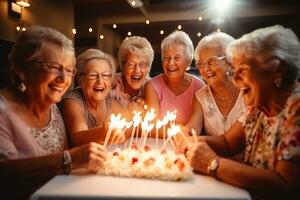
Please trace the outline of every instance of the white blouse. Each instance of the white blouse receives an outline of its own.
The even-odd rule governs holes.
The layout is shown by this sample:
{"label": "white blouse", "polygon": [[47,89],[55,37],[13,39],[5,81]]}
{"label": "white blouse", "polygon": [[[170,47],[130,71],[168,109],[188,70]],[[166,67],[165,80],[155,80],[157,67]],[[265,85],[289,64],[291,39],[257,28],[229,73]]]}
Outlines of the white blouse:
{"label": "white blouse", "polygon": [[240,116],[246,112],[246,107],[243,100],[242,92],[240,92],[238,98],[230,112],[228,113],[227,117],[223,116],[217,105],[213,96],[210,88],[209,85],[206,85],[195,94],[202,107],[204,123],[205,130],[208,136],[209,135],[221,135],[232,127],[233,124],[238,120]]}

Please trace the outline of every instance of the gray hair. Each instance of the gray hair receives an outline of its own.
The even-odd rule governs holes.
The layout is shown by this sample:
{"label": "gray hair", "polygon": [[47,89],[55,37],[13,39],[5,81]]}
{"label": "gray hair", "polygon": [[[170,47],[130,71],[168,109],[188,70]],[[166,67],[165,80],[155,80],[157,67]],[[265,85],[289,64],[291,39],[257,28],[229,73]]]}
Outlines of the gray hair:
{"label": "gray hair", "polygon": [[36,26],[32,26],[25,31],[20,33],[17,38],[15,43],[10,53],[8,58],[10,66],[10,71],[12,74],[12,80],[13,84],[17,84],[16,81],[20,81],[15,72],[19,70],[23,71],[29,62],[35,59],[35,57],[41,49],[43,45],[47,42],[53,43],[57,45],[65,50],[72,52],[74,56],[74,64],[75,62],[75,54],[73,45],[72,41],[63,34],[53,29],[48,27]]}
{"label": "gray hair", "polygon": [[111,70],[113,76],[116,70],[115,65],[115,63],[113,57],[108,54],[105,53],[100,50],[96,49],[89,49],[85,51],[78,56],[77,55],[76,62],[77,72],[75,78],[77,84],[79,84],[79,80],[83,73],[87,62],[90,60],[94,59],[105,60],[109,65],[111,69]]}
{"label": "gray hair", "polygon": [[162,58],[163,60],[165,50],[171,46],[172,45],[177,45],[179,44],[184,46],[185,48],[185,49],[184,53],[186,58],[190,61],[192,61],[193,60],[194,48],[193,44],[190,38],[184,31],[180,31],[176,30],[165,38],[163,40],[161,44],[161,52]]}
{"label": "gray hair", "polygon": [[204,49],[209,48],[218,49],[223,52],[226,53],[226,49],[231,42],[235,40],[233,37],[223,32],[214,32],[202,38],[199,42],[195,50],[195,60],[199,60],[199,53]]}
{"label": "gray hair", "polygon": [[[273,58],[278,58],[285,63],[286,73],[282,80],[282,85],[289,86],[295,82],[299,78],[300,58],[300,45],[299,40],[296,35],[291,29],[285,28],[279,25],[258,29],[250,33],[243,36],[239,39],[231,43],[228,48],[226,52],[228,60],[232,62],[233,58],[243,58],[247,62],[251,61],[255,61],[259,63],[259,67],[265,66],[268,61]],[[263,68],[271,71],[274,66],[270,65]]]}
{"label": "gray hair", "polygon": [[145,55],[147,59],[149,70],[148,70],[150,73],[152,63],[154,58],[154,51],[150,43],[146,38],[139,36],[134,36],[130,37],[126,37],[122,42],[119,48],[118,55],[119,64],[122,71],[124,65],[127,61],[127,59],[126,59],[129,53],[131,53],[139,55]]}

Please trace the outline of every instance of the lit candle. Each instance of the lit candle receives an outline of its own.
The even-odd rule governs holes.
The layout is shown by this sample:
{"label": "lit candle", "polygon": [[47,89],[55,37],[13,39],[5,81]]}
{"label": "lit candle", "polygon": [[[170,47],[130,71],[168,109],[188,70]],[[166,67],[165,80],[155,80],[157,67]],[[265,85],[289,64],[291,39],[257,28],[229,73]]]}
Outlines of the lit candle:
{"label": "lit candle", "polygon": [[141,146],[145,147],[146,145],[146,140],[147,142],[148,135],[152,130],[154,126],[154,124],[149,124],[148,126],[147,124],[146,131],[143,143],[143,145]]}
{"label": "lit candle", "polygon": [[158,132],[159,130],[162,126],[163,125],[163,121],[159,120],[157,120],[156,125],[156,139],[155,146],[157,150],[158,148]]}
{"label": "lit candle", "polygon": [[197,143],[198,141],[196,131],[193,129],[191,129],[191,131],[193,138],[194,142]]}
{"label": "lit candle", "polygon": [[131,136],[129,144],[129,149],[132,145],[133,139],[135,132],[136,129],[138,132],[138,126],[141,120],[141,112],[138,112],[134,111],[133,124],[132,133],[131,131]]}
{"label": "lit candle", "polygon": [[[162,152],[166,147],[168,143],[172,138],[174,136],[179,132],[180,132],[180,126],[172,124],[171,126],[167,131],[168,137],[166,141],[166,143],[165,141],[160,151]],[[176,147],[175,148],[176,150]]]}
{"label": "lit candle", "polygon": [[166,135],[165,134],[166,129],[166,125],[168,122],[168,117],[165,115],[163,119],[163,140],[164,144],[166,139],[165,138]]}
{"label": "lit candle", "polygon": [[110,119],[109,128],[106,135],[104,142],[104,147],[106,148],[111,135],[112,130],[116,127],[116,124],[118,120],[121,116],[119,113],[118,116],[116,116],[113,114],[112,114]]}

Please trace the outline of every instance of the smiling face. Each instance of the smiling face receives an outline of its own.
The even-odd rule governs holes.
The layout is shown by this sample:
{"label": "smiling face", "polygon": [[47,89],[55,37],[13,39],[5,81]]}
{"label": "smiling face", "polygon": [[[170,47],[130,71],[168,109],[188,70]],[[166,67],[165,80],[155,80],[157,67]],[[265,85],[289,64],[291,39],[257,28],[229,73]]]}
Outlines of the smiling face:
{"label": "smiling face", "polygon": [[185,46],[181,45],[182,44],[178,44],[176,45],[172,45],[165,49],[165,51],[163,53],[163,59],[162,63],[163,69],[168,79],[179,79],[183,78],[186,71],[187,66],[190,65],[191,61],[188,60],[185,55]]}
{"label": "smiling face", "polygon": [[234,81],[239,88],[243,91],[244,99],[247,106],[260,108],[259,107],[263,106],[264,107],[270,103],[270,97],[274,89],[274,82],[273,73],[269,71],[264,71],[260,68],[258,63],[254,61],[245,63],[242,59],[235,59],[232,61],[234,73]]}
{"label": "smiling face", "polygon": [[[199,60],[196,60],[196,64],[199,71],[202,76],[209,85],[213,86],[218,84],[223,83],[226,78],[226,69],[228,64],[226,63],[225,59],[220,60],[218,59],[224,56],[224,52],[220,49],[214,48],[205,48],[200,51],[198,56]],[[213,59],[214,59],[218,62],[208,62]]]}
{"label": "smiling face", "polygon": [[85,99],[90,102],[97,103],[106,98],[111,88],[111,83],[112,75],[111,68],[107,61],[106,60],[98,59],[91,59],[91,60],[86,61],[83,72],[85,74],[81,76],[80,80],[80,84]]}
{"label": "smiling face", "polygon": [[[71,83],[73,77],[66,75],[66,71],[73,70],[74,68],[74,57],[73,52],[67,51],[52,43],[46,42],[42,47],[40,52],[36,56],[33,60],[31,65],[27,68],[28,70],[24,72],[24,82],[27,88],[26,92],[28,97],[34,99],[34,101],[43,104],[51,104],[58,103],[61,99],[63,95],[67,90]],[[51,65],[47,66],[43,66],[40,62],[52,63],[56,63],[62,67],[58,73],[50,72]]]}
{"label": "smiling face", "polygon": [[127,86],[134,90],[139,90],[144,84],[147,76],[149,72],[149,64],[146,56],[139,55],[137,54],[129,53],[127,56],[126,62],[123,67],[123,74],[125,78]]}

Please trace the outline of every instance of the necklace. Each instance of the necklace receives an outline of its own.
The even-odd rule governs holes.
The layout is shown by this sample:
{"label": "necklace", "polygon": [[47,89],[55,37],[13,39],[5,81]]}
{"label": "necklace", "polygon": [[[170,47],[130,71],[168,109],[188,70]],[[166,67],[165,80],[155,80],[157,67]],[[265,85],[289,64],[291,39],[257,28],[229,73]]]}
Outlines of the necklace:
{"label": "necklace", "polygon": [[231,92],[233,93],[227,97],[223,98],[224,97],[220,97],[216,96],[213,92],[213,95],[215,98],[217,104],[221,113],[222,113],[223,117],[222,122],[225,123],[226,123],[227,119],[227,117],[229,113],[232,108],[234,102],[236,98],[238,93],[238,89],[237,88],[233,88],[235,89]]}

